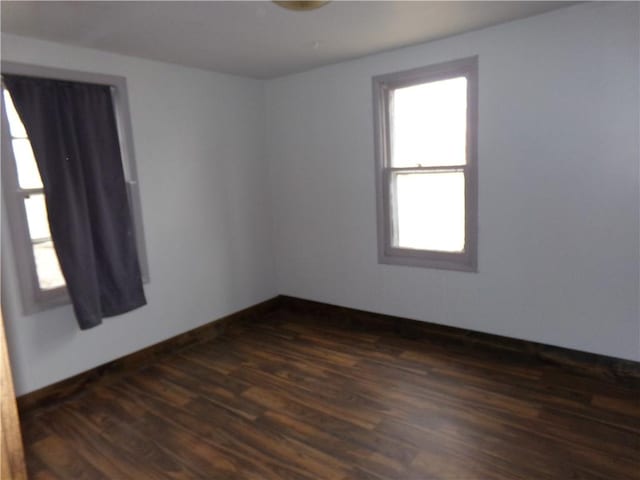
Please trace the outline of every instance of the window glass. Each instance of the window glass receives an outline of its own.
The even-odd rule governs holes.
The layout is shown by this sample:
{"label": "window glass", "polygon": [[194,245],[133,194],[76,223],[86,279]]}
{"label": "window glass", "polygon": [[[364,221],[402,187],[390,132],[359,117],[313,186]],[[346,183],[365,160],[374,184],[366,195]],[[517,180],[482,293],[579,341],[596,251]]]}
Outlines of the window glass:
{"label": "window glass", "polygon": [[51,240],[45,242],[34,244],[33,249],[39,285],[42,290],[49,290],[61,287],[66,284],[59,265],[57,255]]}
{"label": "window glass", "polygon": [[7,89],[3,89],[4,100],[5,102],[5,107],[9,123],[11,136],[14,138],[27,138],[27,134],[23,124],[16,110],[11,97]]}
{"label": "window glass", "polygon": [[12,143],[18,175],[19,187],[25,189],[37,189],[43,187],[39,171],[35,159],[29,139],[13,139]]}
{"label": "window glass", "polygon": [[467,78],[459,77],[395,89],[390,102],[392,133],[391,143],[392,147],[391,167],[403,167],[461,165],[466,163],[467,94]]}
{"label": "window glass", "polygon": [[395,175],[396,215],[396,247],[414,249],[453,252],[462,252],[465,244],[465,181],[463,172],[439,172],[437,173],[420,173],[412,174],[400,173]]}
{"label": "window glass", "polygon": [[47,213],[45,200],[43,194],[32,194],[27,198],[25,200],[25,207],[31,240],[37,240],[51,237],[49,229]]}

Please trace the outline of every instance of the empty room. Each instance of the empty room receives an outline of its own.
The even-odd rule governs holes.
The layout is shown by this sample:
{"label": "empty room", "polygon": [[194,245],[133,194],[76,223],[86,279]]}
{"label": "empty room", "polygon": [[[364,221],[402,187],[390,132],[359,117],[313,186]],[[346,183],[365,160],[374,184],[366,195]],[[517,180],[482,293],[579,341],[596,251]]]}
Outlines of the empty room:
{"label": "empty room", "polygon": [[1,1],[2,150],[1,154],[0,477],[4,480],[129,479],[302,480],[640,480],[640,2],[389,1]]}

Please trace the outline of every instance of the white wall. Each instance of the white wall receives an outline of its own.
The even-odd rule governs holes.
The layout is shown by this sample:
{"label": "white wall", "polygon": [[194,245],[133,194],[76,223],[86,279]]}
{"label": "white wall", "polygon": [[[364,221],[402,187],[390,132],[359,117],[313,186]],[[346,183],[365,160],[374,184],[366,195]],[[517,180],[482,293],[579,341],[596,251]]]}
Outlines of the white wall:
{"label": "white wall", "polygon": [[[639,279],[639,4],[632,2],[581,5],[428,44],[398,50],[270,81],[266,89],[268,155],[273,203],[278,292],[289,295],[636,360],[640,360]],[[372,76],[479,54],[480,67],[479,138],[479,273],[473,274],[377,264],[371,81]]]}
{"label": "white wall", "polygon": [[23,394],[111,360],[274,296],[270,214],[264,158],[264,95],[262,82],[139,59],[2,34],[2,59],[123,76],[127,77],[151,278],[145,289],[149,305],[122,316],[105,319],[102,326],[86,331],[79,331],[70,306],[28,317],[22,317],[7,229],[3,228],[3,302],[17,393]]}
{"label": "white wall", "polygon": [[[69,306],[27,317],[22,316],[6,225],[2,225],[2,299],[18,394],[24,394],[271,297],[279,293],[626,358],[640,360],[639,279],[639,106],[639,4],[586,4],[436,42],[377,55],[267,82],[265,95],[263,82],[2,34],[2,59],[127,76],[151,277],[146,289],[149,305],[128,314],[108,319],[97,329],[79,331]],[[480,104],[479,145],[480,201],[479,274],[472,274],[377,264],[371,76],[474,55],[480,54]]]}

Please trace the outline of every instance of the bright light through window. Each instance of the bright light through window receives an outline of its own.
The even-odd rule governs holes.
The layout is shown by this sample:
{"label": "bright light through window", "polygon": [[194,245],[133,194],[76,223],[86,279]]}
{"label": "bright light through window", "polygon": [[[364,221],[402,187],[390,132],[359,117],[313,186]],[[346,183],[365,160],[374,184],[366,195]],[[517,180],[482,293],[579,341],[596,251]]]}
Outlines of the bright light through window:
{"label": "bright light through window", "polygon": [[467,79],[462,77],[397,89],[393,91],[392,113],[392,166],[397,167],[460,165],[466,164],[466,101]]}
{"label": "bright light through window", "polygon": [[445,172],[441,173],[407,174],[398,174],[396,178],[397,206],[397,246],[403,248],[426,250],[460,252],[464,249],[465,231],[464,182],[464,175],[460,172]]}
{"label": "bright light through window", "polygon": [[56,289],[65,286],[65,281],[62,274],[50,234],[46,206],[41,178],[27,133],[16,110],[8,90],[3,89],[5,109],[8,120],[19,190],[23,198],[23,205],[30,237],[33,256],[33,263],[39,288],[44,291]]}
{"label": "bright light through window", "polygon": [[[391,116],[392,148],[391,163],[393,167],[424,167],[465,165],[466,158],[467,79],[460,77],[397,89],[393,91]],[[456,252],[464,250],[464,174],[460,172],[445,172],[424,171],[420,172],[396,174],[396,208],[394,245],[401,248]]]}
{"label": "bright light through window", "polygon": [[469,271],[476,271],[477,247],[477,173],[476,158],[477,126],[477,58],[474,57],[413,70],[382,75],[373,79],[376,110],[377,156],[379,258],[382,263],[409,265]]}

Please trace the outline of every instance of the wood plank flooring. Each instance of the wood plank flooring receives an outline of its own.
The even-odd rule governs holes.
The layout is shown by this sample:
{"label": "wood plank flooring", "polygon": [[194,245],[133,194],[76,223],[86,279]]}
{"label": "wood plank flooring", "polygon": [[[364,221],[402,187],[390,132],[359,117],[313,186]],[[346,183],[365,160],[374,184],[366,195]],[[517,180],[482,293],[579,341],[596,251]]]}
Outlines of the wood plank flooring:
{"label": "wood plank flooring", "polygon": [[415,480],[506,480],[529,479],[640,480],[640,391],[635,385],[620,385],[611,380],[583,376],[526,358],[392,335],[328,325],[312,315],[280,311],[266,316],[261,322],[239,326],[212,341],[182,350],[138,371],[90,386],[85,392],[55,406],[30,412],[22,419],[27,462],[31,479],[182,479]]}

